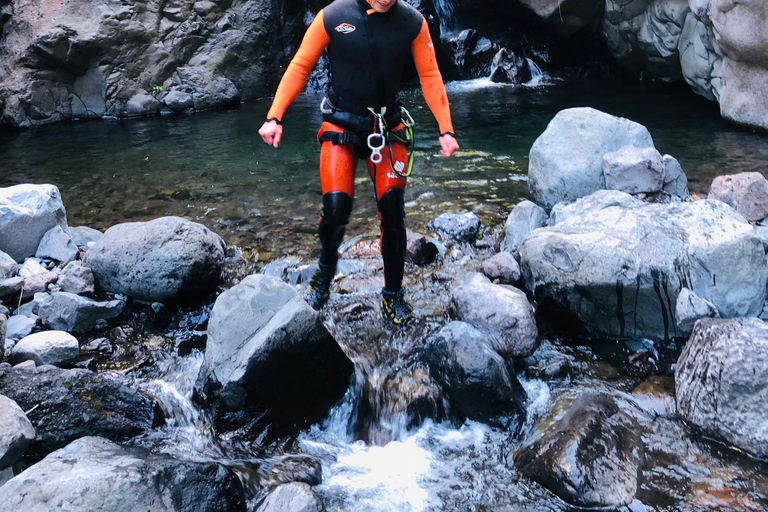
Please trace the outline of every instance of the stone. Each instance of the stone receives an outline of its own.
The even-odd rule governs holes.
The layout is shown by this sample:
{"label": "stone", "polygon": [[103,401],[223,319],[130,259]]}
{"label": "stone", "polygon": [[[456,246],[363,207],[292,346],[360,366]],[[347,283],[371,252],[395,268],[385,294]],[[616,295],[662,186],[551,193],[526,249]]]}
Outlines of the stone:
{"label": "stone", "polygon": [[407,230],[406,257],[408,261],[420,266],[424,266],[434,262],[439,252],[437,246],[426,237],[418,233]]}
{"label": "stone", "polygon": [[129,99],[126,104],[125,111],[125,117],[138,117],[155,114],[161,111],[163,105],[153,96],[144,91],[140,91]]}
{"label": "stone", "polygon": [[528,66],[527,62],[524,58],[505,48],[500,48],[492,60],[490,77],[491,81],[499,83],[522,84],[531,81],[531,71]]}
{"label": "stone", "polygon": [[16,276],[19,269],[19,266],[14,259],[4,252],[0,250],[0,280],[11,278]]}
{"label": "stone", "polygon": [[[708,14],[709,8],[705,7],[702,13],[694,9],[687,14],[678,43],[678,51],[680,55],[681,70],[685,80],[695,93],[713,101],[718,101],[724,85],[723,81],[724,55],[718,42]],[[711,2],[706,0],[707,5]]]}
{"label": "stone", "polygon": [[515,459],[515,465],[522,474],[542,485],[569,504],[579,507],[621,507],[632,502],[637,491],[639,470],[643,460],[643,447],[640,436],[641,430],[636,420],[622,411],[612,397],[604,395],[584,394],[575,399],[552,428],[537,426],[539,438],[521,449]]}
{"label": "stone", "polygon": [[5,353],[5,347],[7,327],[7,318],[5,314],[0,314],[0,363],[2,363],[4,359]]}
{"label": "stone", "polygon": [[220,280],[225,254],[225,244],[221,238],[202,225],[176,217],[163,217],[152,221],[118,224],[108,229],[100,240],[88,250],[83,261],[93,272],[97,288],[139,299],[151,301],[191,301],[210,291]]}
{"label": "stone", "polygon": [[95,283],[93,274],[90,268],[85,266],[81,261],[72,261],[64,267],[58,277],[57,284],[62,292],[67,292],[79,295],[93,295],[95,292]]}
{"label": "stone", "polygon": [[664,179],[663,192],[677,197],[684,198],[689,196],[688,181],[686,176],[679,161],[670,155],[663,155],[662,159],[664,167]]}
{"label": "stone", "polygon": [[248,406],[263,410],[267,408],[276,420],[288,425],[308,425],[320,419],[343,394],[349,385],[353,367],[351,362],[325,328],[319,315],[303,301],[293,287],[273,277],[261,275],[251,275],[220,295],[215,302],[208,324],[208,337],[204,363],[198,378],[198,389],[205,390],[225,410],[238,410]]}
{"label": "stone", "polygon": [[31,455],[44,455],[63,447],[76,439],[91,435],[101,436],[118,442],[126,441],[150,430],[156,421],[154,403],[137,391],[129,387],[117,377],[103,373],[98,374],[82,369],[67,370],[48,365],[35,367],[25,369],[0,369],[0,393],[15,401],[22,409],[29,412],[27,416],[35,428],[37,435],[26,452]]}
{"label": "stone", "polygon": [[66,215],[59,190],[53,185],[42,185],[22,184],[0,189],[0,249],[16,261],[21,263],[26,257],[34,256],[42,238],[50,229],[56,226],[67,229]]}
{"label": "stone", "polygon": [[23,410],[12,400],[0,394],[0,469],[7,467],[19,460],[35,437],[35,431],[31,423],[27,418]]}
{"label": "stone", "polygon": [[35,258],[48,258],[63,263],[67,263],[75,260],[79,253],[78,249],[70,234],[59,226],[56,226],[44,234],[35,254]]}
{"label": "stone", "polygon": [[281,485],[273,489],[255,512],[321,512],[324,510],[322,502],[309,485],[305,483],[295,482]]}
{"label": "stone", "polygon": [[716,307],[710,302],[698,296],[686,288],[682,288],[677,298],[675,309],[675,316],[676,324],[683,334],[688,334],[692,332],[695,322],[701,318],[719,318],[720,316]]}
{"label": "stone", "polygon": [[123,300],[115,299],[110,301],[98,302],[93,299],[66,292],[56,292],[51,295],[50,299],[39,307],[38,314],[43,324],[53,329],[79,334],[93,330],[101,320],[107,321],[118,317],[124,310],[127,303]]}
{"label": "stone", "polygon": [[630,144],[639,148],[654,147],[652,139],[646,128],[630,120],[613,116],[591,108],[571,108],[559,112],[533,144],[529,154],[529,176],[528,185],[531,200],[549,212],[556,203],[571,202],[606,187],[602,166],[602,156]]}
{"label": "stone", "polygon": [[756,318],[715,319],[703,318],[698,321],[678,360],[675,370],[675,384],[678,415],[706,436],[737,447],[761,459],[768,457],[768,424],[765,420],[765,412],[768,408],[768,324]]}
{"label": "stone", "polygon": [[504,231],[504,238],[501,244],[501,250],[512,253],[516,251],[530,232],[544,226],[548,220],[548,216],[545,210],[531,201],[525,200],[516,205],[506,219]]}
{"label": "stone", "polygon": [[73,361],[79,354],[79,344],[77,339],[68,333],[61,331],[43,331],[23,337],[14,347],[11,353],[11,362],[18,363],[27,360],[34,360],[37,365],[58,365]]}
{"label": "stone", "polygon": [[492,348],[504,358],[519,357],[529,357],[538,346],[538,333],[533,309],[524,292],[513,287],[490,284],[458,285],[451,289],[451,300],[456,312],[456,318],[490,334],[487,338]]}
{"label": "stone", "polygon": [[177,90],[171,90],[161,101],[169,108],[175,111],[180,112],[190,108],[194,106],[194,100],[192,94]]}
{"label": "stone", "polygon": [[518,281],[520,277],[520,270],[519,265],[512,255],[507,252],[499,252],[482,263],[482,272],[491,280],[497,280],[502,284],[512,284]]}
{"label": "stone", "polygon": [[24,279],[23,289],[21,297],[23,302],[33,299],[36,294],[48,291],[49,286],[57,282],[58,273],[46,271],[41,273],[35,274]]}
{"label": "stone", "polygon": [[47,268],[42,265],[39,260],[31,258],[27,258],[24,262],[19,270],[18,275],[25,278],[30,277],[34,275],[43,273],[48,271]]}
{"label": "stone", "polygon": [[625,146],[616,151],[610,152],[603,155],[603,171],[607,189],[619,190],[631,194],[660,192],[663,188],[665,167],[660,153],[654,148],[639,148],[632,146]]}
{"label": "stone", "polygon": [[719,176],[714,179],[711,186],[708,198],[720,200],[731,206],[743,216],[747,221],[752,222],[760,221],[768,217],[768,180],[757,172],[746,172],[733,175]]}
{"label": "stone", "polygon": [[84,226],[80,226],[76,227],[70,227],[70,231],[72,239],[78,248],[84,251],[86,251],[100,239],[103,235],[103,233],[95,229]]}
{"label": "stone", "polygon": [[16,302],[18,302],[18,297],[24,286],[25,279],[21,277],[14,277],[6,279],[0,280],[0,298],[15,298]]}
{"label": "stone", "polygon": [[600,0],[520,0],[520,3],[532,10],[538,16],[554,27],[560,37],[568,37],[584,28],[602,20],[604,9],[604,2]]}
{"label": "stone", "polygon": [[421,357],[429,367],[431,375],[442,387],[449,400],[452,413],[474,420],[507,427],[525,417],[526,393],[515,376],[509,373],[503,358],[493,350],[487,342],[487,336],[467,323],[456,321],[446,325],[437,333],[429,338],[422,350]]}
{"label": "stone", "polygon": [[149,449],[138,447],[124,447],[101,437],[84,437],[55,452],[6,483],[0,496],[0,510],[26,510],[32,512],[41,512],[58,508],[71,511],[108,510],[115,512],[151,511],[168,512],[191,510],[203,512],[223,511],[246,512],[245,492],[234,471],[217,462],[194,462],[175,460],[168,455],[152,453]]}
{"label": "stone", "polygon": [[446,213],[442,214],[428,223],[427,228],[444,238],[459,242],[470,242],[476,239],[480,226],[480,220],[474,213],[466,212],[462,214]]}
{"label": "stone", "polygon": [[13,315],[7,319],[6,336],[8,338],[20,339],[29,335],[35,327],[37,323],[37,318],[30,318],[26,316],[18,315]]}

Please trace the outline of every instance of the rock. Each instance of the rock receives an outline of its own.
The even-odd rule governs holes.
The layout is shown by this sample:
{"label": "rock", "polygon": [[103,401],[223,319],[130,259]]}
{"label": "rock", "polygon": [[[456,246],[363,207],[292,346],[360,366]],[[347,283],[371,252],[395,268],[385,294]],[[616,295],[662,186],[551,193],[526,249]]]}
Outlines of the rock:
{"label": "rock", "polygon": [[531,201],[525,200],[516,205],[506,219],[504,231],[505,236],[501,244],[501,250],[512,253],[516,251],[530,232],[544,226],[548,218],[546,211]]}
{"label": "rock", "polygon": [[92,299],[66,292],[56,292],[51,295],[50,299],[39,307],[38,314],[43,324],[51,328],[72,333],[84,333],[94,329],[100,320],[111,320],[122,314],[126,304],[124,300],[114,300],[103,302],[98,302]]}
{"label": "rock", "polygon": [[27,360],[14,365],[13,366],[12,368],[16,370],[28,370],[36,368],[37,366],[33,360]]}
{"label": "rock", "polygon": [[670,204],[647,204],[625,195],[629,206],[605,206],[605,194],[598,194],[578,200],[571,208],[580,215],[566,213],[571,207],[563,207],[564,220],[530,233],[520,250],[523,279],[539,305],[537,314],[553,316],[566,329],[597,336],[669,339],[683,334],[676,332],[674,309],[680,290],[685,287],[714,305],[723,317],[755,316],[759,314],[766,296],[765,283],[768,278],[763,245],[750,225],[730,207],[718,201],[708,200]]}
{"label": "rock", "polygon": [[97,338],[90,341],[83,347],[83,351],[90,352],[96,352],[109,354],[113,352],[113,348],[111,342],[106,338]]}
{"label": "rock", "polygon": [[124,441],[150,430],[155,420],[154,404],[138,392],[129,388],[116,378],[105,374],[98,374],[82,369],[66,370],[47,365],[23,370],[0,368],[0,392],[13,400],[25,411],[30,411],[27,416],[35,428],[37,436],[28,449],[30,455],[43,455],[65,446],[74,440],[89,435],[96,435],[116,441]]}
{"label": "rock", "polygon": [[664,166],[664,179],[663,192],[675,196],[683,198],[689,196],[688,183],[687,178],[678,160],[670,155],[663,155],[662,159]]}
{"label": "rock", "polygon": [[0,280],[0,298],[6,298],[11,297],[12,299],[15,295],[16,301],[18,301],[18,297],[24,286],[24,278],[20,277],[12,277],[12,278]]}
{"label": "rock", "polygon": [[579,507],[620,507],[632,502],[637,491],[638,475],[643,457],[643,447],[640,436],[640,427],[636,420],[620,410],[614,399],[608,396],[588,394],[579,397],[571,404],[554,427],[544,432],[542,437],[522,448],[515,457],[515,465],[522,474],[542,485],[569,504]]}
{"label": "rock", "polygon": [[473,420],[506,426],[525,417],[526,394],[516,377],[508,372],[503,359],[486,342],[487,336],[465,322],[451,322],[442,328],[439,332],[428,339],[421,356],[428,366],[433,377],[443,388],[455,413]]}
{"label": "rock", "polygon": [[719,176],[714,179],[711,186],[708,198],[722,201],[731,206],[743,216],[747,221],[752,222],[760,221],[768,217],[768,180],[757,172],[746,172],[733,175]]}
{"label": "rock", "polygon": [[4,252],[0,250],[0,280],[11,278],[16,276],[19,269],[19,266],[14,259]]}
{"label": "rock", "polygon": [[0,469],[7,467],[19,460],[35,437],[35,430],[22,409],[12,400],[0,394]]}
{"label": "rock", "polygon": [[520,277],[520,270],[519,265],[512,255],[507,252],[501,252],[496,254],[492,257],[484,261],[482,265],[482,271],[490,280],[497,280],[503,284],[512,284],[518,281]]}
{"label": "rock", "polygon": [[435,244],[430,241],[423,235],[408,230],[407,234],[406,257],[408,261],[420,266],[424,266],[433,262],[436,258],[439,251]]}
{"label": "rock", "polygon": [[175,111],[180,112],[190,108],[194,106],[194,100],[192,94],[177,90],[172,90],[162,100],[167,107]]}
{"label": "rock", "polygon": [[444,213],[439,216],[428,223],[427,228],[444,238],[460,242],[470,242],[475,239],[480,228],[480,219],[473,213],[467,212],[462,214]]}
{"label": "rock", "polygon": [[522,84],[531,81],[531,72],[525,59],[521,56],[519,56],[505,48],[500,48],[492,60],[490,77],[491,81],[499,83]]}
{"label": "rock", "polygon": [[70,234],[59,226],[56,226],[44,234],[35,254],[35,258],[46,258],[65,263],[73,261],[77,258],[79,251]]}
{"label": "rock", "polygon": [[34,275],[44,273],[48,271],[47,268],[42,265],[39,260],[31,258],[27,258],[19,270],[18,275],[25,278],[30,277]]}
{"label": "rock", "polygon": [[446,48],[451,58],[452,70],[448,74],[455,74],[458,79],[465,79],[484,78],[490,76],[490,70],[493,59],[500,48],[486,37],[481,36],[475,29],[466,29],[456,33],[441,33],[441,45]]}
{"label": "rock", "polygon": [[64,267],[58,277],[57,284],[62,292],[67,292],[79,295],[93,295],[95,292],[95,283],[93,274],[90,268],[85,266],[79,261],[72,261]]}
{"label": "rock", "polygon": [[560,37],[568,37],[588,26],[601,21],[605,6],[603,1],[599,0],[520,0],[520,3],[532,10],[538,16],[554,27]]}
{"label": "rock", "polygon": [[631,194],[660,192],[663,188],[665,167],[660,153],[654,148],[637,148],[633,146],[626,146],[616,151],[610,152],[603,155],[603,171],[607,189],[619,190]]}
{"label": "rock", "polygon": [[144,91],[140,91],[128,100],[125,107],[125,117],[138,117],[155,114],[161,111],[163,105],[156,98]]}
{"label": "rock", "polygon": [[27,301],[33,299],[36,294],[48,291],[50,285],[57,282],[58,273],[46,271],[41,273],[35,274],[24,279],[24,283],[21,298],[22,301]]}
{"label": "rock", "polygon": [[208,337],[204,363],[198,378],[225,410],[241,409],[246,406],[269,410],[274,417],[291,425],[308,425],[317,420],[340,398],[348,387],[353,368],[351,362],[325,328],[319,315],[302,300],[294,288],[276,278],[260,275],[251,275],[218,297],[213,308],[208,324]]}
{"label": "rock", "polygon": [[2,363],[4,359],[5,351],[5,347],[7,327],[7,318],[5,314],[0,314],[0,363]]}
{"label": "rock", "polygon": [[31,318],[20,315],[13,315],[7,319],[6,336],[8,338],[20,339],[29,335],[37,324],[37,318]]}
{"label": "rock", "polygon": [[737,447],[761,459],[768,457],[768,425],[765,420],[765,412],[768,408],[768,324],[756,318],[718,319],[703,318],[696,323],[692,334],[678,360],[675,371],[675,383],[678,415],[699,430],[707,437],[716,439]]}
{"label": "rock", "polygon": [[676,324],[683,334],[687,334],[692,332],[695,322],[701,318],[719,318],[720,316],[715,306],[710,302],[697,296],[697,295],[686,288],[682,288],[677,298],[675,309],[675,316]]}
{"label": "rock", "polygon": [[77,339],[64,331],[45,331],[23,337],[15,346],[10,354],[12,362],[17,363],[32,359],[39,366],[48,364],[57,365],[70,362],[79,356],[79,344]]}
{"label": "rock", "polygon": [[42,185],[22,184],[0,189],[0,249],[18,262],[22,261],[27,257],[34,256],[42,238],[51,228],[58,226],[66,230],[67,228],[65,211],[58,188],[53,185]]}
{"label": "rock", "polygon": [[322,502],[309,485],[305,483],[299,483],[295,482],[278,486],[269,494],[256,511],[257,512],[321,512],[324,510]]}
{"label": "rock", "polygon": [[152,301],[190,301],[211,290],[219,282],[225,254],[225,245],[222,239],[202,225],[176,217],[163,217],[152,221],[118,224],[108,229],[100,240],[89,249],[84,259],[84,264],[91,268],[98,288],[140,299]]}
{"label": "rock", "polygon": [[188,462],[173,459],[167,455],[151,453],[148,449],[136,447],[123,447],[100,437],[84,437],[55,452],[6,483],[0,496],[0,510],[23,510],[38,512],[59,508],[72,511],[107,510],[114,512],[128,512],[149,510],[161,512],[192,510],[203,512],[246,510],[244,491],[234,471],[217,462]]}
{"label": "rock", "polygon": [[[709,16],[709,6],[705,6],[702,13],[695,9],[687,14],[678,43],[678,49],[683,76],[685,80],[695,93],[713,101],[718,101],[724,85],[723,80],[724,55],[715,35]],[[700,3],[710,4],[709,0]]]}
{"label": "rock", "polygon": [[558,202],[570,202],[604,188],[605,184],[602,167],[603,154],[631,145],[641,148],[654,147],[652,139],[646,128],[639,124],[624,118],[615,117],[591,108],[570,108],[558,113],[541,136],[534,142],[529,155],[529,178],[528,183],[531,200],[548,211]]}
{"label": "rock", "polygon": [[78,248],[84,251],[86,251],[100,239],[103,235],[103,233],[95,229],[84,226],[77,227],[71,227],[70,231],[72,239]]}
{"label": "rock", "polygon": [[451,291],[451,298],[457,319],[470,324],[479,329],[491,333],[487,340],[495,351],[505,358],[530,356],[538,345],[538,332],[533,310],[524,292],[512,287],[489,284],[472,284],[453,287]]}

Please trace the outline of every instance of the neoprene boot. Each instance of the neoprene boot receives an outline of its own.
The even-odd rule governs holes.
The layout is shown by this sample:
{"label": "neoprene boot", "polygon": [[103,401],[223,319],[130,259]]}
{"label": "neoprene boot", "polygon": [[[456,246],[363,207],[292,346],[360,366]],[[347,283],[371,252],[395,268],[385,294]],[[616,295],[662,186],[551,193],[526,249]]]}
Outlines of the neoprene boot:
{"label": "neoprene boot", "polygon": [[400,288],[399,292],[392,292],[382,289],[382,315],[396,325],[404,325],[411,319],[412,309],[404,297],[404,288]]}
{"label": "neoprene boot", "polygon": [[318,266],[309,283],[309,291],[306,301],[314,310],[320,310],[328,301],[330,294],[330,286],[336,271],[336,266],[325,265],[319,262]]}

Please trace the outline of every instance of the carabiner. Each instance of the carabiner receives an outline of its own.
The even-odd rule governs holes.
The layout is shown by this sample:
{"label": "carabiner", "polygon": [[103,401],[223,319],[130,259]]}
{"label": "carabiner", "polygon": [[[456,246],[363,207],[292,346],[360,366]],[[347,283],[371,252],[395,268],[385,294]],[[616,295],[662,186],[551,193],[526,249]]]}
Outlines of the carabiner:
{"label": "carabiner", "polygon": [[[372,152],[370,157],[372,162],[376,164],[381,163],[383,158],[381,154],[382,149],[386,146],[386,141],[383,133],[371,133],[367,138],[367,144]],[[381,143],[378,145],[374,145],[377,137]]]}

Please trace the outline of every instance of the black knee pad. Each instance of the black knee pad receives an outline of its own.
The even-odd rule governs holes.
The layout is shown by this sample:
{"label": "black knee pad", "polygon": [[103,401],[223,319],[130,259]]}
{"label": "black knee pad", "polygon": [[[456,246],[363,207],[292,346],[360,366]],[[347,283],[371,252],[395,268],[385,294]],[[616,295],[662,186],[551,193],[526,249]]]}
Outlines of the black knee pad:
{"label": "black knee pad", "polygon": [[404,206],[404,190],[399,188],[393,188],[383,194],[378,203],[378,209],[381,214],[382,227],[386,229],[388,227],[398,227],[404,224],[405,215]]}
{"label": "black knee pad", "polygon": [[322,219],[333,225],[346,225],[352,210],[353,199],[349,195],[344,192],[329,192],[323,195]]}

